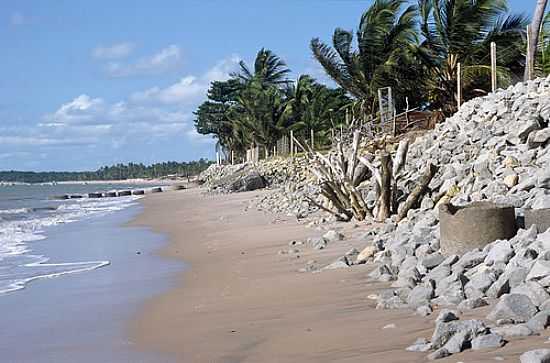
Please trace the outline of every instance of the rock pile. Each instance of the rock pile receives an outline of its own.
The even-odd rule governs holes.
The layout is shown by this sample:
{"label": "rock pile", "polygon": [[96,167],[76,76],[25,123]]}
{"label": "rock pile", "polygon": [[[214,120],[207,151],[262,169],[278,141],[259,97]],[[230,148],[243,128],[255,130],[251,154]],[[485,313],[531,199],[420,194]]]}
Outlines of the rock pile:
{"label": "rock pile", "polygon": [[318,199],[318,188],[308,168],[307,158],[300,156],[293,158],[274,158],[262,161],[256,165],[249,163],[234,165],[212,165],[199,176],[199,180],[209,191],[228,192],[250,191],[267,187],[273,189],[270,193],[263,195],[252,203],[254,207],[271,212],[295,216],[300,219],[318,211],[318,207],[310,201],[309,197]]}

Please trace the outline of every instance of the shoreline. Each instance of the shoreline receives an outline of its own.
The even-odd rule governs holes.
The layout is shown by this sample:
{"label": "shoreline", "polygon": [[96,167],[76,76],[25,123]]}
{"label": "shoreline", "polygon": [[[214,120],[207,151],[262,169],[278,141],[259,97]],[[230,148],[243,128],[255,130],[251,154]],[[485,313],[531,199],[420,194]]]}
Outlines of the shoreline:
{"label": "shoreline", "polygon": [[[143,211],[130,225],[147,227],[166,236],[169,243],[158,252],[161,256],[184,261],[188,268],[175,276],[172,290],[148,300],[130,325],[130,337],[139,350],[168,354],[180,362],[374,362],[425,362],[427,354],[404,351],[419,337],[430,338],[437,310],[429,317],[420,317],[408,309],[388,310],[375,310],[376,301],[368,298],[390,285],[366,280],[373,265],[360,265],[353,268],[307,273],[297,272],[311,259],[323,265],[328,265],[352,247],[360,248],[361,241],[342,241],[324,251],[317,251],[305,245],[299,246],[299,258],[293,254],[280,255],[278,251],[288,249],[290,240],[302,240],[322,232],[308,229],[290,218],[266,214],[253,209],[245,211],[248,199],[267,192],[252,192],[223,195],[202,195],[199,188],[142,199]],[[480,351],[469,350],[438,361],[453,362],[463,359],[469,362],[495,362],[495,357],[506,362],[517,362],[520,354],[530,349],[546,347],[547,333],[527,339],[513,339],[503,348]],[[485,315],[489,308],[481,308],[462,314],[461,319],[475,319]],[[347,233],[353,231],[352,224],[342,224]]]}

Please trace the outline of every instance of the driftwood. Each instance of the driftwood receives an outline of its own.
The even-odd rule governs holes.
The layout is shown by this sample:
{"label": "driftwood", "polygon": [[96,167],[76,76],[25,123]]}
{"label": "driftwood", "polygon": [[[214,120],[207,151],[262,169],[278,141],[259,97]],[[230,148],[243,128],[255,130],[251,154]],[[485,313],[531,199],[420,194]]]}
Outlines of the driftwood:
{"label": "driftwood", "polygon": [[[364,220],[367,216],[372,217],[377,221],[383,221],[396,213],[400,221],[423,195],[427,190],[427,186],[438,169],[430,164],[420,180],[419,184],[411,193],[398,211],[398,182],[402,177],[409,145],[409,140],[401,140],[393,158],[384,148],[380,148],[375,155],[371,154],[360,155],[360,148],[361,134],[357,130],[353,135],[353,140],[348,152],[345,152],[341,141],[335,146],[336,151],[327,156],[309,149],[305,149],[296,139],[297,144],[311,157],[310,169],[319,181],[322,196],[329,202],[328,206],[322,205],[310,197],[311,202],[320,208],[334,215],[340,220],[350,220],[354,218],[358,220]],[[369,209],[360,188],[361,183],[371,179],[376,196],[374,207]]]}

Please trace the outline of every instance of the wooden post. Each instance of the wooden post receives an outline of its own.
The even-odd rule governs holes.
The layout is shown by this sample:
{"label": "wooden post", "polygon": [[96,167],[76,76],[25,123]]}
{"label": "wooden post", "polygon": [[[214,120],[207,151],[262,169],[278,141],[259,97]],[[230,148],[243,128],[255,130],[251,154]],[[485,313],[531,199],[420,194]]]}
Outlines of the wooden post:
{"label": "wooden post", "polygon": [[532,61],[531,56],[531,52],[529,51],[531,46],[531,26],[527,25],[526,33],[527,37],[527,45],[526,58],[527,76],[527,80],[532,80],[533,72],[532,66],[534,62]]}
{"label": "wooden post", "polygon": [[312,150],[314,150],[314,130],[312,129],[310,130],[311,146]]}
{"label": "wooden post", "polygon": [[493,94],[496,91],[497,87],[497,70],[496,49],[496,44],[495,42],[491,42],[491,82],[492,90]]}
{"label": "wooden post", "polygon": [[461,72],[462,72],[461,68],[461,64],[460,61],[457,65],[457,108],[460,108],[461,104],[462,98]]}
{"label": "wooden post", "polygon": [[231,164],[234,165],[234,152],[232,149],[231,154]]}
{"label": "wooden post", "polygon": [[217,165],[220,165],[220,156],[218,150],[216,153],[216,161]]}
{"label": "wooden post", "polygon": [[293,130],[291,130],[290,133],[290,153],[293,158],[294,156],[294,137]]}

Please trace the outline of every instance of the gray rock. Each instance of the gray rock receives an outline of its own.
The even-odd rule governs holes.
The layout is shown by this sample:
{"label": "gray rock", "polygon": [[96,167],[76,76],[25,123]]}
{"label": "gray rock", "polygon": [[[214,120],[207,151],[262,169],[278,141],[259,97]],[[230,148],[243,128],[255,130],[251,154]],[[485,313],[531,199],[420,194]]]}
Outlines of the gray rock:
{"label": "gray rock", "polygon": [[520,363],[550,363],[550,349],[537,349],[535,350],[529,351],[524,353],[520,355]]}
{"label": "gray rock", "polygon": [[431,345],[429,341],[427,339],[423,338],[419,338],[410,346],[406,348],[407,351],[416,352],[426,352],[430,350],[431,349]]}
{"label": "gray rock", "polygon": [[550,294],[548,294],[544,288],[536,282],[532,281],[527,282],[513,288],[511,291],[512,294],[523,294],[529,297],[533,304],[537,307],[541,305],[550,298]]}
{"label": "gray rock", "polygon": [[334,230],[330,230],[324,234],[323,237],[326,241],[331,242],[340,241],[344,239],[344,235],[341,233]]}
{"label": "gray rock", "polygon": [[420,306],[429,304],[429,303],[433,296],[434,292],[433,288],[431,286],[427,286],[417,285],[411,292],[408,297],[408,303],[410,307],[415,309]]}
{"label": "gray rock", "polygon": [[234,181],[229,187],[231,191],[236,191],[240,192],[247,191],[251,191],[264,188],[267,186],[267,182],[265,178],[256,172],[252,172],[245,176]]}
{"label": "gray rock", "polygon": [[528,274],[526,278],[526,280],[538,280],[548,276],[550,276],[550,261],[540,259],[535,262]]}
{"label": "gray rock", "polygon": [[328,270],[344,268],[349,268],[351,265],[350,261],[348,260],[347,256],[342,256],[332,263],[328,265],[323,268],[324,270]]}
{"label": "gray rock", "polygon": [[317,237],[319,238],[313,238],[309,239],[309,241],[313,248],[317,250],[321,250],[326,248],[328,244],[326,240],[322,237]]}
{"label": "gray rock", "polygon": [[439,253],[433,253],[429,255],[428,255],[421,260],[421,264],[428,269],[431,269],[437,266],[442,263],[445,259],[445,257]]}
{"label": "gray rock", "polygon": [[537,313],[537,309],[528,296],[521,294],[505,294],[500,299],[492,311],[488,314],[487,319],[495,321],[499,319],[512,319],[516,322],[526,322]]}
{"label": "gray rock", "polygon": [[455,354],[461,352],[465,348],[466,344],[472,340],[472,332],[468,330],[464,330],[456,333],[450,338],[442,349],[444,349],[451,354]]}
{"label": "gray rock", "polygon": [[475,298],[471,299],[467,299],[461,302],[457,307],[460,311],[463,311],[475,309],[480,307],[487,306],[488,304],[484,299],[480,298]]}
{"label": "gray rock", "polygon": [[451,353],[446,350],[448,349],[442,348],[439,349],[429,354],[427,357],[428,360],[435,360],[443,358],[451,355]]}
{"label": "gray rock", "polygon": [[458,313],[454,311],[447,309],[443,309],[438,315],[438,316],[435,321],[436,324],[440,323],[444,323],[452,321],[458,320]]}
{"label": "gray rock", "polygon": [[494,333],[490,333],[490,334],[478,336],[471,341],[471,346],[473,350],[490,349],[498,348],[504,346],[505,342],[502,336]]}
{"label": "gray rock", "polygon": [[437,323],[431,340],[433,349],[437,349],[443,347],[455,333],[467,331],[471,333],[470,336],[472,339],[479,335],[483,335],[486,333],[487,329],[483,322],[479,320],[464,320],[462,321],[458,320],[444,323]]}
{"label": "gray rock", "polygon": [[506,263],[513,257],[514,251],[509,241],[497,241],[488,253],[484,261],[486,265],[491,265],[495,263],[501,262]]}
{"label": "gray rock", "polygon": [[429,305],[421,305],[423,306],[419,306],[416,310],[416,314],[425,317],[431,315],[431,314],[433,311],[431,306]]}
{"label": "gray rock", "polygon": [[529,328],[526,324],[518,324],[514,325],[505,325],[492,328],[491,331],[492,332],[503,336],[509,338],[530,336],[535,334],[535,332]]}
{"label": "gray rock", "polygon": [[470,281],[466,284],[466,288],[470,286],[482,292],[487,291],[492,284],[496,281],[498,277],[494,271],[488,270],[482,270],[470,277]]}
{"label": "gray rock", "polygon": [[545,329],[550,323],[550,311],[546,310],[547,311],[541,311],[539,312],[527,322],[527,326],[533,331],[535,332],[539,332]]}

